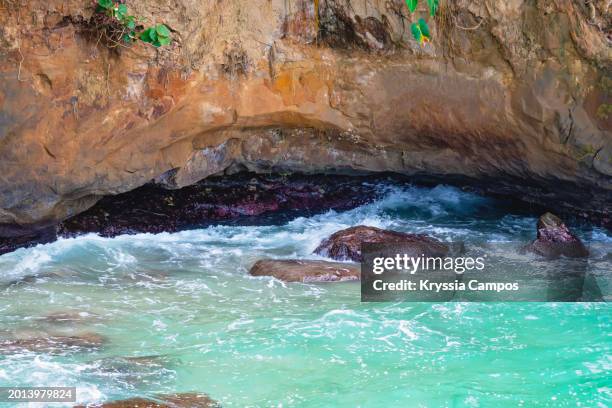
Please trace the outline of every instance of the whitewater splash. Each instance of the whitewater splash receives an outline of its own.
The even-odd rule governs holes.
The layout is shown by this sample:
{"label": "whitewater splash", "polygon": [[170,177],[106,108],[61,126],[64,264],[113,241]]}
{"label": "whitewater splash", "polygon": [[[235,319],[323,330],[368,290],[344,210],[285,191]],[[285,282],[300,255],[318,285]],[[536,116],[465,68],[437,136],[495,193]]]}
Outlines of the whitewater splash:
{"label": "whitewater splash", "polygon": [[[328,405],[354,407],[374,398],[390,406],[418,402],[425,406],[443,406],[451,399],[456,406],[530,406],[543,401],[585,406],[610,405],[609,368],[604,363],[610,356],[610,310],[608,304],[361,304],[358,284],[346,283],[333,285],[285,284],[268,277],[252,277],[246,272],[255,261],[264,257],[321,259],[311,253],[322,239],[339,230],[361,224],[413,233],[425,233],[444,241],[489,242],[529,241],[535,234],[536,215],[511,214],[498,202],[446,186],[427,188],[380,185],[381,199],[345,212],[332,211],[271,226],[217,226],[174,233],[124,235],[108,239],[91,234],[17,251],[0,257],[0,338],[34,338],[51,335],[76,336],[94,331],[107,339],[103,347],[79,352],[26,352],[0,356],[0,385],[77,386],[79,403],[192,390],[207,393],[226,406],[317,406]],[[612,238],[604,229],[577,229],[584,242],[612,242]],[[611,267],[602,261],[601,268]]]}

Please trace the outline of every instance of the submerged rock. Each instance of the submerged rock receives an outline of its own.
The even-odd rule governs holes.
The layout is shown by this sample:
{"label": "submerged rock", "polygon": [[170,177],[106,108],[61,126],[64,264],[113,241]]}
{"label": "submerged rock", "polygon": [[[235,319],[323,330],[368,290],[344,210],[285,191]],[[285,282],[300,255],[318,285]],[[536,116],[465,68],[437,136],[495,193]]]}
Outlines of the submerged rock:
{"label": "submerged rock", "polygon": [[161,366],[169,361],[170,361],[169,357],[164,355],[151,355],[149,356],[125,357],[123,357],[124,360],[137,365],[156,366]]}
{"label": "submerged rock", "polygon": [[428,256],[446,256],[449,252],[449,247],[437,240],[423,234],[410,234],[389,230],[385,230],[374,227],[366,226],[357,226],[336,232],[322,242],[314,251],[317,254],[339,260],[350,260],[358,262],[362,262],[361,243],[396,243],[409,244],[414,247],[415,253],[422,254]]}
{"label": "submerged rock", "polygon": [[100,316],[92,313],[81,311],[67,310],[65,311],[59,311],[51,312],[40,318],[43,322],[51,324],[65,324],[88,323],[93,322],[99,320]]}
{"label": "submerged rock", "polygon": [[115,401],[96,404],[80,405],[75,406],[74,408],[163,408],[219,408],[220,404],[209,397],[205,394],[193,393],[179,393],[175,394],[160,395],[150,398],[137,397],[124,400]]}
{"label": "submerged rock", "polygon": [[525,248],[528,251],[552,259],[562,256],[573,258],[583,258],[588,256],[589,252],[579,238],[575,236],[563,222],[560,218],[549,212],[547,212],[539,218],[537,225],[537,238]]}
{"label": "submerged rock", "polygon": [[[6,288],[19,286],[33,284],[50,280],[57,280],[69,278],[75,275],[71,273],[64,271],[50,271],[48,272],[43,272],[34,274],[30,274],[24,275],[16,279],[10,281],[5,284],[0,284],[0,287]],[[0,254],[3,254],[2,249],[0,246]]]}
{"label": "submerged rock", "polygon": [[93,360],[90,366],[95,368],[88,375],[99,377],[105,381],[109,378],[113,379],[137,388],[153,382],[158,382],[162,379],[172,380],[175,372],[168,367],[174,365],[174,361],[171,357],[163,355],[152,355],[148,356],[128,357],[116,356]]}
{"label": "submerged rock", "polygon": [[272,276],[280,280],[287,282],[328,282],[351,281],[360,279],[360,269],[359,265],[351,264],[330,262],[317,260],[258,260],[252,267],[249,272],[253,276]]}
{"label": "submerged rock", "polygon": [[7,340],[0,340],[0,354],[12,354],[27,351],[42,353],[59,354],[67,352],[74,352],[89,351],[101,348],[105,344],[107,340],[104,336],[91,332],[86,332],[80,334],[68,336],[56,335],[22,338]]}

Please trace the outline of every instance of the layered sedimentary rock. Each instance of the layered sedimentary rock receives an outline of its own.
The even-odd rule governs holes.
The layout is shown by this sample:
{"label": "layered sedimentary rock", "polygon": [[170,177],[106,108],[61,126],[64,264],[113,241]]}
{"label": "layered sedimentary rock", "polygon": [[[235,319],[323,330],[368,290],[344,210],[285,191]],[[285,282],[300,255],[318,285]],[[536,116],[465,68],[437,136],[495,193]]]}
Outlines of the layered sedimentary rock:
{"label": "layered sedimentary rock", "polygon": [[93,6],[87,0],[0,0],[0,236],[19,236],[56,223],[92,206],[101,197],[131,190],[153,180],[171,189],[189,185],[210,175],[247,169],[252,171],[353,172],[388,171],[458,183],[476,182],[490,191],[584,213],[609,223],[612,168],[611,118],[605,115],[610,103],[610,11],[606,1],[443,0],[435,18],[429,18],[433,41],[421,46],[410,37],[410,23],[428,15],[424,3],[412,17],[401,0],[367,2],[330,0],[197,1],[193,0],[127,1],[130,12],[151,22],[164,22],[172,31],[173,45],[157,49],[139,42],[127,48],[103,42],[90,22]]}

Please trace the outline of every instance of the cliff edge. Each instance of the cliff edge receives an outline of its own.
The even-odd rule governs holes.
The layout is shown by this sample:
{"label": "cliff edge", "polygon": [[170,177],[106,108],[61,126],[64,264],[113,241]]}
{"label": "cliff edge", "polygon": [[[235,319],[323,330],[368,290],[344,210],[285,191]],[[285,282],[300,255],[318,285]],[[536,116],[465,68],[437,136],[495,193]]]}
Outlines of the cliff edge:
{"label": "cliff edge", "polygon": [[0,237],[20,236],[84,211],[103,196],[126,192],[153,180],[171,189],[189,185],[210,175],[241,170],[345,173],[390,171],[431,179],[478,184],[492,192],[573,211],[609,223],[612,198],[612,89],[612,37],[609,2],[569,0],[442,0],[436,17],[429,17],[432,41],[420,45],[410,35],[410,23],[428,15],[425,3],[411,16],[403,0],[319,0],[196,1],[190,0],[127,1],[131,11],[151,23],[163,23],[172,30],[173,44],[158,49],[140,41],[129,47],[102,42],[90,25],[94,6],[87,0],[0,0]]}

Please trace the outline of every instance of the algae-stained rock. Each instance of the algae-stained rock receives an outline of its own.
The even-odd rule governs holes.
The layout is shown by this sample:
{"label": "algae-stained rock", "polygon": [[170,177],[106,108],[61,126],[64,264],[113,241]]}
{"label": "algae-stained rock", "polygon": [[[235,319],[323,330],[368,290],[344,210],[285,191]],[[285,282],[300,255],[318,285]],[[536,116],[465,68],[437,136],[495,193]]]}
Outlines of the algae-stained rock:
{"label": "algae-stained rock", "polygon": [[251,268],[249,273],[253,276],[272,276],[280,280],[287,282],[302,282],[306,283],[313,282],[331,282],[352,281],[360,279],[360,266],[355,264],[330,262],[317,260],[269,260],[259,260]]}
{"label": "algae-stained rock", "polygon": [[412,247],[416,255],[437,256],[444,256],[448,254],[449,250],[448,246],[435,239],[423,234],[409,234],[401,232],[389,230],[385,230],[374,227],[360,225],[336,232],[326,239],[315,249],[314,253],[337,260],[350,260],[358,262],[362,261],[361,245],[364,243],[401,243]]}
{"label": "algae-stained rock", "polygon": [[560,218],[553,214],[548,212],[540,217],[537,224],[537,238],[525,248],[529,251],[545,257],[553,259],[562,256],[573,258],[583,258],[588,256],[589,252],[582,242],[577,236],[573,234]]}

